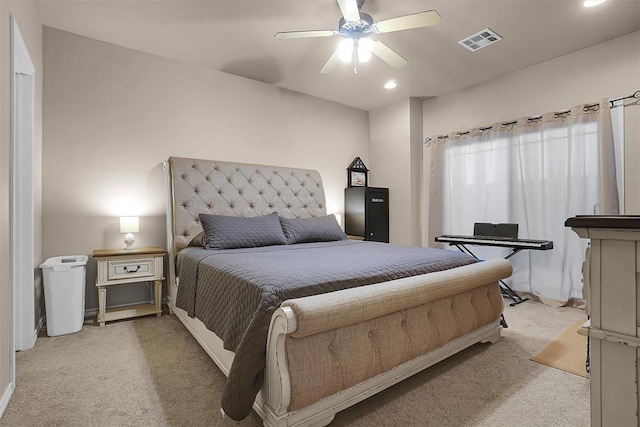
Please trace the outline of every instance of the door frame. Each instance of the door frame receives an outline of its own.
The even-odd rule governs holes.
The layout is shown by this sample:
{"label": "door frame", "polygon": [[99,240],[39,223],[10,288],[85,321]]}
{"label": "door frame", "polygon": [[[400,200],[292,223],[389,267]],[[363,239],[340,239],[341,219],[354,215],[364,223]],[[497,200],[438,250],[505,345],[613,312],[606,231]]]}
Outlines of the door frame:
{"label": "door frame", "polygon": [[34,145],[35,123],[35,67],[15,17],[11,16],[11,173],[10,252],[13,313],[11,317],[12,321],[12,343],[11,380],[15,387],[15,351],[29,349],[34,346],[37,334],[35,316],[35,284],[34,193]]}

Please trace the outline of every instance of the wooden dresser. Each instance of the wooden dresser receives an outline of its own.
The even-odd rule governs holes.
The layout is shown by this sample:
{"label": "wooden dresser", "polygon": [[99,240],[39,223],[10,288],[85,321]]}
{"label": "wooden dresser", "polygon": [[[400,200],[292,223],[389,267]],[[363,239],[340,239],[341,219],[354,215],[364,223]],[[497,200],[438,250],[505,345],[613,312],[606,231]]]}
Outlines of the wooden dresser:
{"label": "wooden dresser", "polygon": [[584,289],[590,321],[587,328],[591,343],[591,426],[639,426],[638,412],[640,395],[639,374],[640,348],[640,216],[579,216],[567,219],[565,224],[581,237],[591,240],[583,270]]}

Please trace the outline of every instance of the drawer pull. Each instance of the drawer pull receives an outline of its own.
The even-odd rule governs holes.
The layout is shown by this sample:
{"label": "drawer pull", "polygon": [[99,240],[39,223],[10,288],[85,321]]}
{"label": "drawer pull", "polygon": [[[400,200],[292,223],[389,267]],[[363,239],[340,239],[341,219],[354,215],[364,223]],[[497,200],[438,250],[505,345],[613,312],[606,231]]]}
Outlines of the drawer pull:
{"label": "drawer pull", "polygon": [[138,266],[134,269],[136,270],[130,270],[126,267],[128,266],[124,266],[124,271],[129,274],[132,274],[138,272],[141,267],[140,265],[136,265]]}

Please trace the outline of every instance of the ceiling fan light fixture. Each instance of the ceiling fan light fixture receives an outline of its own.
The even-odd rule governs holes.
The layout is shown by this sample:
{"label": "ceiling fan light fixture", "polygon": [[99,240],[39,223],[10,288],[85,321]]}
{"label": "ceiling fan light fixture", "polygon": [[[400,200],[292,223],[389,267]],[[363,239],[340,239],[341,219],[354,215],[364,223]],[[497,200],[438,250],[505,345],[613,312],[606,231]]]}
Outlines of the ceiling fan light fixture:
{"label": "ceiling fan light fixture", "polygon": [[357,74],[357,65],[368,61],[374,55],[393,68],[399,69],[405,66],[408,61],[384,43],[368,37],[373,35],[417,28],[427,27],[439,24],[440,16],[435,10],[430,10],[375,22],[371,15],[359,11],[365,0],[336,0],[343,15],[338,22],[338,30],[312,30],[279,32],[275,34],[275,39],[286,39],[339,36],[343,38],[319,72],[325,74],[330,72],[341,62],[353,64],[354,74]]}
{"label": "ceiling fan light fixture", "polygon": [[354,40],[349,38],[345,38],[341,40],[338,46],[339,57],[342,62],[347,63],[351,62],[353,58]]}
{"label": "ceiling fan light fixture", "polygon": [[359,62],[368,62],[372,56],[373,46],[375,42],[373,40],[366,38],[362,38],[357,41],[357,46],[358,58]]}

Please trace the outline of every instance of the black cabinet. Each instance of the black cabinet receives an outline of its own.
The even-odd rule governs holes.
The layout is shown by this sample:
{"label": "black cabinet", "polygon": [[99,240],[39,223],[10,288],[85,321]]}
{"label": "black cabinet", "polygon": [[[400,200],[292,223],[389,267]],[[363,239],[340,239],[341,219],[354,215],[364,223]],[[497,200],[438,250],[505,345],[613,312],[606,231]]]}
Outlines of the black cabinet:
{"label": "black cabinet", "polygon": [[389,192],[388,188],[369,187],[351,187],[345,189],[345,230],[346,234],[356,236],[361,236],[370,241],[389,242]]}

